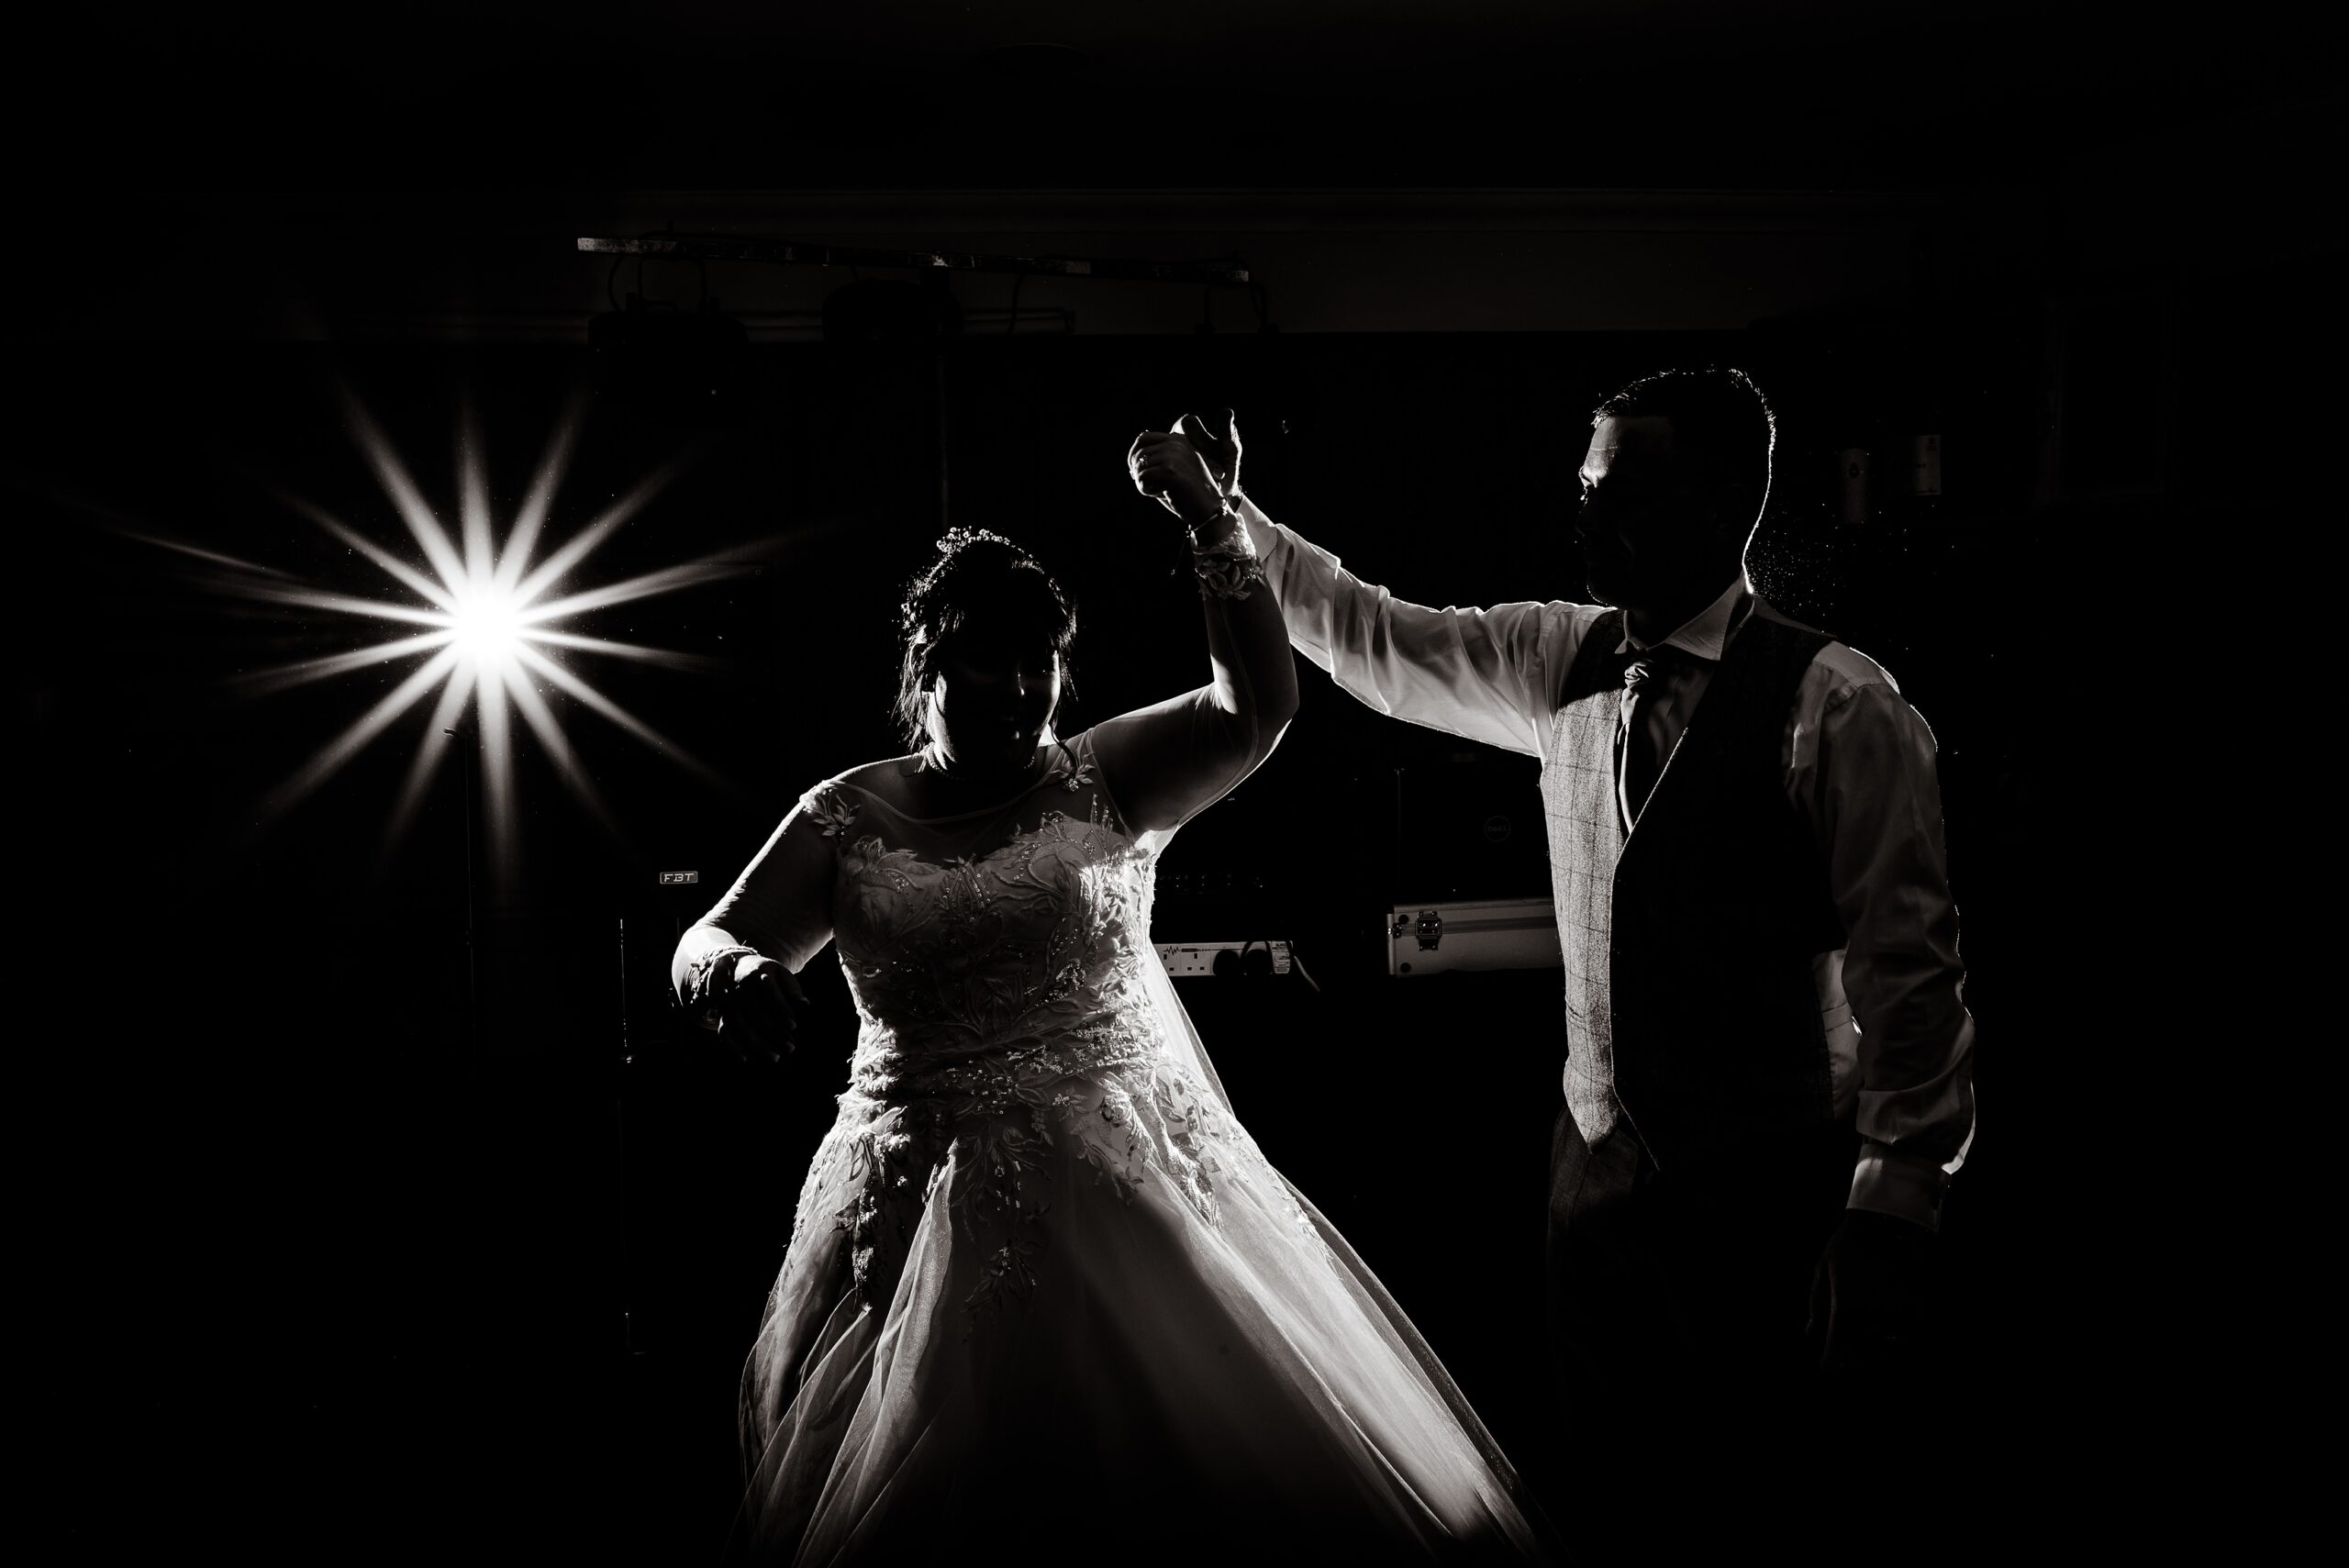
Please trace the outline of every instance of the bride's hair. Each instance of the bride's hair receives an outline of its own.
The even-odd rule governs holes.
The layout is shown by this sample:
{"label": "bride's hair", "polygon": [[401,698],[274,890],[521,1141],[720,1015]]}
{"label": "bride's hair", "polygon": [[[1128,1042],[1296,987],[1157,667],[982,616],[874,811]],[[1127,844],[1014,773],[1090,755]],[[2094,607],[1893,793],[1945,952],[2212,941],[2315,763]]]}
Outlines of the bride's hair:
{"label": "bride's hair", "polygon": [[925,698],[941,657],[957,640],[974,635],[1016,641],[1036,639],[1049,641],[1061,660],[1063,696],[1074,692],[1070,653],[1077,630],[1076,612],[1059,585],[1029,553],[1008,539],[989,530],[956,528],[938,541],[938,557],[908,584],[899,618],[903,643],[900,681],[894,710],[909,745],[918,748],[926,738]]}

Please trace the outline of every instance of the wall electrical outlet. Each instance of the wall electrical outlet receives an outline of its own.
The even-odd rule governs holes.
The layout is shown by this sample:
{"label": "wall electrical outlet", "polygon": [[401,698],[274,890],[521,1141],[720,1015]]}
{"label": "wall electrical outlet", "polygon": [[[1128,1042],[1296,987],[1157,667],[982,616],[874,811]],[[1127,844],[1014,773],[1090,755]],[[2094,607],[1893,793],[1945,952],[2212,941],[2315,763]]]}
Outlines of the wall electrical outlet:
{"label": "wall electrical outlet", "polygon": [[1157,954],[1170,977],[1177,979],[1198,976],[1212,976],[1215,956],[1225,951],[1236,952],[1251,947],[1264,947],[1272,953],[1274,974],[1287,974],[1292,969],[1291,946],[1286,940],[1257,942],[1231,940],[1155,944]]}

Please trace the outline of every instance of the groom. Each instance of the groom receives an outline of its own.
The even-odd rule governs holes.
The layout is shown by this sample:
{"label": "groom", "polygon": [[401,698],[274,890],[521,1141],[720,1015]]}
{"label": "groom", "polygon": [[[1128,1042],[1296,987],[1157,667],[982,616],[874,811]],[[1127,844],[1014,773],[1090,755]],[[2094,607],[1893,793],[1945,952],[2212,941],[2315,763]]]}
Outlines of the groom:
{"label": "groom", "polygon": [[1245,516],[1294,645],[1364,703],[1404,719],[1540,758],[1567,1003],[1564,1105],[1553,1131],[1548,1249],[1549,1332],[1564,1395],[1583,1407],[1656,1409],[1658,1390],[1785,1387],[1808,1368],[1922,1373],[1921,1277],[1945,1191],[1973,1135],[1972,1037],[1944,865],[1933,737],[1888,675],[1863,655],[1784,617],[1753,593],[1742,559],[1768,492],[1775,425],[1767,402],[1742,372],[1668,371],[1631,384],[1597,409],[1572,517],[1596,603],[1522,602],[1483,609],[1424,608],[1364,582],[1238,495],[1239,432],[1218,439],[1190,416],[1179,427]]}

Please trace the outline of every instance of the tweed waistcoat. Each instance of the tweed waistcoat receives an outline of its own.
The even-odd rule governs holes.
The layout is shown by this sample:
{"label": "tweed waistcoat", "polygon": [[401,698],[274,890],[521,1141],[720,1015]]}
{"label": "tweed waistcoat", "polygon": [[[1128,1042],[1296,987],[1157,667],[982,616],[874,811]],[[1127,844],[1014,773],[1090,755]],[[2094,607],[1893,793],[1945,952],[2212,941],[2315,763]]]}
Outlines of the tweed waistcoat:
{"label": "tweed waistcoat", "polygon": [[1831,1073],[1813,974],[1814,958],[1844,941],[1809,826],[1786,796],[1782,749],[1798,686],[1826,635],[1753,615],[1731,639],[1631,831],[1624,829],[1616,787],[1623,616],[1612,610],[1592,627],[1561,691],[1542,778],[1564,970],[1568,1053],[1564,1075],[1566,1102],[1583,1136],[1595,1144],[1627,1122],[1659,1165],[1720,1155],[1742,1144],[1822,1125],[1833,1119]]}

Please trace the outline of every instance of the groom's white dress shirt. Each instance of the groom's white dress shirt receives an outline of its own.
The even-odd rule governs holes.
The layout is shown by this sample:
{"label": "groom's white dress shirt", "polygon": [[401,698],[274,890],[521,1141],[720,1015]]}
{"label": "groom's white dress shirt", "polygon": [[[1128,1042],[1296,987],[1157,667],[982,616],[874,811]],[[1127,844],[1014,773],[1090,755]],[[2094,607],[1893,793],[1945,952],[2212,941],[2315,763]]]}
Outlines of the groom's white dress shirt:
{"label": "groom's white dress shirt", "polygon": [[[1857,651],[1832,642],[1815,657],[1798,689],[1782,751],[1787,797],[1811,825],[1847,945],[1815,961],[1814,976],[1832,1062],[1836,1109],[1854,1111],[1862,1143],[1848,1205],[1936,1226],[1946,1181],[1961,1165],[1973,1133],[1972,1021],[1963,1004],[1956,912],[1948,891],[1933,736],[1886,672]],[[1603,606],[1553,601],[1441,610],[1407,603],[1342,570],[1338,558],[1278,525],[1244,499],[1241,506],[1294,644],[1354,697],[1390,716],[1525,754],[1542,756],[1562,684]],[[1638,704],[1653,758],[1667,758],[1735,631],[1752,589],[1742,579],[1664,640],[1687,656],[1657,662]],[[1758,599],[1750,613],[1784,620]]]}

